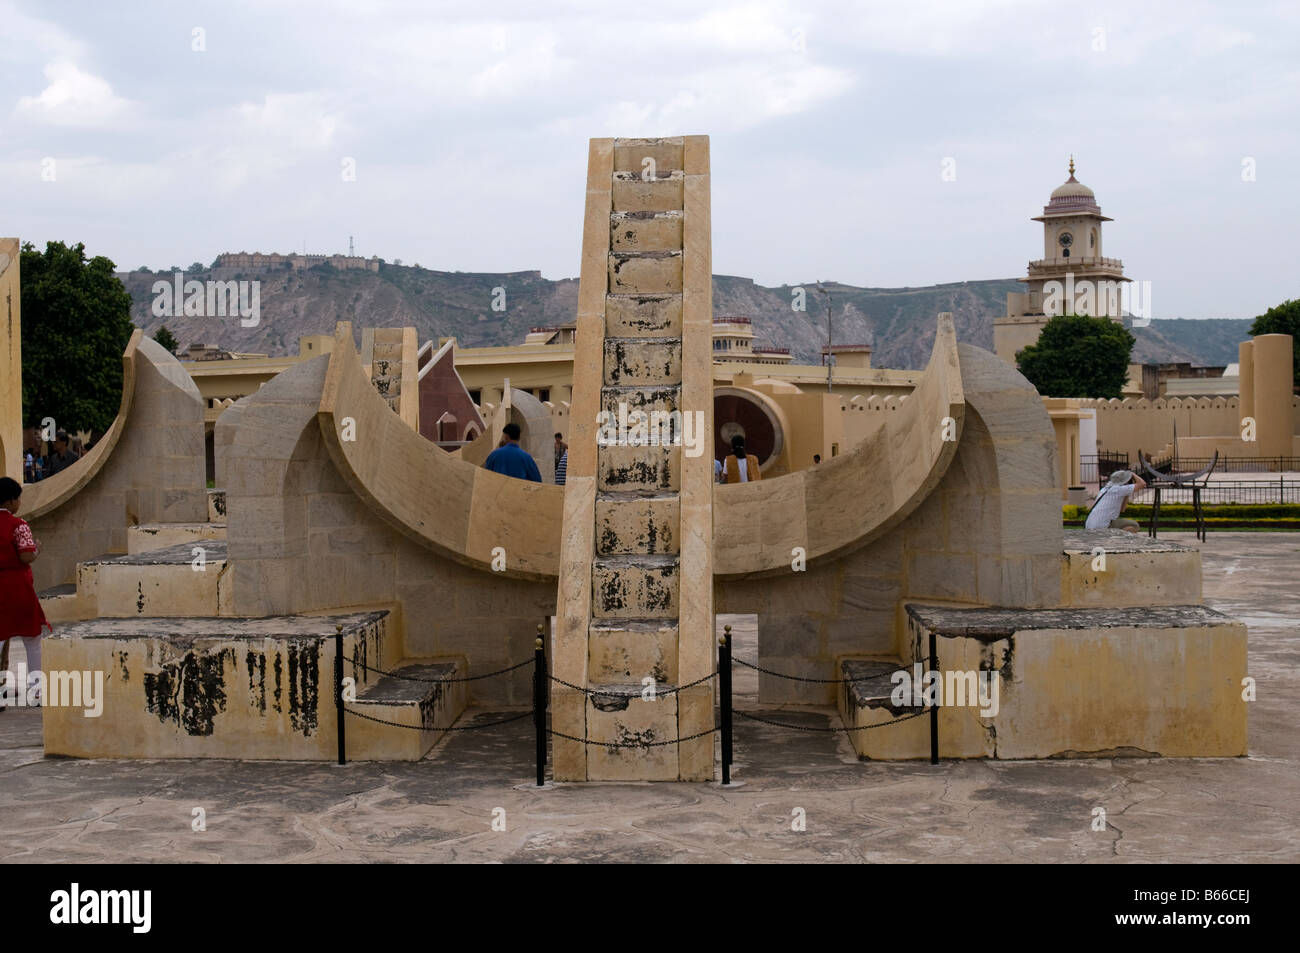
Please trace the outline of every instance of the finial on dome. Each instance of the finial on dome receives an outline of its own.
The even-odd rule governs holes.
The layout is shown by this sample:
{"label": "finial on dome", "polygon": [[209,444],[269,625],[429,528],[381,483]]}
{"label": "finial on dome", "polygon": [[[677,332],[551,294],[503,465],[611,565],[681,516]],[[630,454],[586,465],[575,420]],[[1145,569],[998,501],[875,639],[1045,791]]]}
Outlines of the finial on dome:
{"label": "finial on dome", "polygon": [[1070,179],[1074,181],[1075,167],[1074,161],[1072,153],[1069,162],[1069,171]]}

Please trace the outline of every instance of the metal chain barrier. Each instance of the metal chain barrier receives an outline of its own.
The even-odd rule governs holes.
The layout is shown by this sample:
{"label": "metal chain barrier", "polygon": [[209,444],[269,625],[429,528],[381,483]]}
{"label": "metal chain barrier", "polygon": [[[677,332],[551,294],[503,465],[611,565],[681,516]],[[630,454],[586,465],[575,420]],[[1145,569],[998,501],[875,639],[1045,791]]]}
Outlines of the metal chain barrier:
{"label": "metal chain barrier", "polygon": [[916,712],[878,724],[853,727],[815,727],[795,725],[773,721],[751,714],[739,709],[735,709],[734,713],[750,720],[781,728],[804,731],[830,733],[859,731],[891,726],[929,713],[930,708],[923,708]]}
{"label": "metal chain barrier", "polygon": [[424,731],[467,731],[488,728],[520,720],[534,715],[534,710],[532,709],[511,717],[483,724],[441,727],[434,727],[419,725],[411,725],[389,721],[364,714],[354,709],[344,708],[345,713],[365,720],[389,726]]}
{"label": "metal chain barrier", "polygon": [[[865,676],[847,679],[823,679],[799,677],[783,673],[776,672],[738,658],[733,658],[734,662],[739,665],[771,676],[793,681],[816,684],[853,684],[878,678],[880,675]],[[930,663],[933,659],[927,657],[916,660],[912,663]]]}
{"label": "metal chain barrier", "polygon": [[356,668],[381,675],[407,681],[427,683],[462,683],[486,679],[508,673],[533,664],[533,660],[527,660],[514,665],[493,672],[461,678],[453,677],[428,678],[406,675],[369,666],[354,659],[348,661]]}
{"label": "metal chain barrier", "polygon": [[657,742],[601,742],[572,736],[547,728],[547,733],[553,736],[587,745],[608,748],[653,748],[682,743],[716,733],[719,729],[716,725],[715,727],[681,738]]}
{"label": "metal chain barrier", "polygon": [[[581,687],[568,682],[553,675],[549,675],[550,680],[573,690],[592,696],[635,699],[645,697],[644,690],[627,693],[607,690],[595,690]],[[718,670],[685,685],[660,689],[656,687],[653,691],[651,697],[671,695],[704,683],[718,676]]]}

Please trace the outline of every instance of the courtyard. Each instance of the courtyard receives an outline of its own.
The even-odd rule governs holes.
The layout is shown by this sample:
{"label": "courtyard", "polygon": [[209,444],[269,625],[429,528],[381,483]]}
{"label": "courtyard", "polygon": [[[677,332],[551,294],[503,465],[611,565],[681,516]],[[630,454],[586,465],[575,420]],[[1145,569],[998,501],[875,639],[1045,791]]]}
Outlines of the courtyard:
{"label": "courtyard", "polygon": [[[42,757],[40,710],[12,708],[0,715],[0,857],[7,862],[705,862],[1034,863],[1295,862],[1300,859],[1300,738],[1295,730],[1300,696],[1300,534],[1212,533],[1202,548],[1205,603],[1249,625],[1249,664],[1259,695],[1250,707],[1250,756],[1232,759],[1143,759],[873,763],[858,761],[843,733],[789,731],[737,717],[732,787],[703,783],[532,784],[532,729],[529,720],[454,734],[420,762],[331,764],[294,762],[80,760]],[[736,668],[736,708],[812,728],[840,726],[832,708],[761,707],[752,670]],[[754,618],[719,616],[718,625],[733,624],[737,658],[756,659]],[[459,724],[499,720],[505,710],[470,709]],[[1179,532],[1169,538],[1193,546],[1194,536]]]}

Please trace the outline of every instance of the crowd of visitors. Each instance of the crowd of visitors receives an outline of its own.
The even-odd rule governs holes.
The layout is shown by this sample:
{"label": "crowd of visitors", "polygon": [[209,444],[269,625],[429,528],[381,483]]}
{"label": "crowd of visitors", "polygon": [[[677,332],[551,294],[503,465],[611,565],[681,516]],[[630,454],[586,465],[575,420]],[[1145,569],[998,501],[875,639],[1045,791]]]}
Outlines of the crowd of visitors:
{"label": "crowd of visitors", "polygon": [[60,430],[53,441],[38,443],[35,451],[29,449],[24,454],[24,465],[23,478],[25,483],[33,483],[54,475],[69,467],[84,455],[85,451],[79,439],[70,438],[66,432]]}

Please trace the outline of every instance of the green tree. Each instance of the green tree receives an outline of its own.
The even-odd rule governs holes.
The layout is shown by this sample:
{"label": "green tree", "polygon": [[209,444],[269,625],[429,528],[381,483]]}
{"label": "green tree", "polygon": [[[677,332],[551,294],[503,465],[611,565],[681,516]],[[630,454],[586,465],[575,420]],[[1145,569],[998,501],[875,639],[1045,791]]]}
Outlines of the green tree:
{"label": "green tree", "polygon": [[1279,305],[1269,309],[1265,314],[1256,317],[1250,329],[1250,335],[1273,334],[1290,334],[1293,339],[1293,386],[1300,391],[1300,299],[1286,301]]}
{"label": "green tree", "polygon": [[1131,352],[1135,339],[1125,327],[1107,318],[1082,315],[1063,315],[1051,318],[1043,328],[1038,341],[1017,353],[1018,368],[1042,395],[1052,397],[1121,398]]}
{"label": "green tree", "polygon": [[35,426],[45,417],[53,417],[58,428],[69,431],[88,429],[98,435],[105,432],[118,413],[123,385],[122,354],[134,329],[130,317],[131,297],[114,274],[115,264],[103,255],[87,260],[83,243],[70,247],[61,242],[49,242],[42,254],[29,243],[23,244],[21,262],[21,312],[24,420]]}
{"label": "green tree", "polygon": [[177,340],[167,327],[163,324],[153,336],[154,341],[163,347],[170,353],[175,354],[179,344]]}

